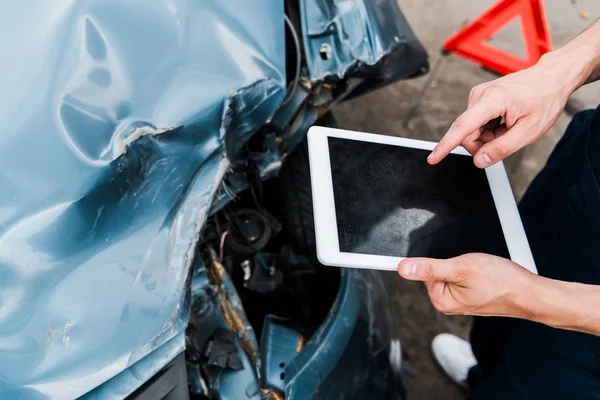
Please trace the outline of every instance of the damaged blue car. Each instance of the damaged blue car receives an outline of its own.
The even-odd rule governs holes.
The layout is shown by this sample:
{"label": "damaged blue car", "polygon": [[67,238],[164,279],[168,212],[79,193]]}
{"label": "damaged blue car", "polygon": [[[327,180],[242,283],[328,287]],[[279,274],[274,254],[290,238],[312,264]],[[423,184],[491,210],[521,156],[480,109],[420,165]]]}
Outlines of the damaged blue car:
{"label": "damaged blue car", "polygon": [[335,123],[329,111],[336,103],[397,80],[422,75],[428,68],[426,52],[417,41],[394,0],[157,0],[153,1],[117,0],[6,1],[0,17],[0,125],[0,397],[10,399],[115,399],[128,398],[267,399],[404,398],[404,386],[399,372],[400,348],[383,282],[377,273],[323,267],[316,261],[309,179],[304,137],[310,125]]}

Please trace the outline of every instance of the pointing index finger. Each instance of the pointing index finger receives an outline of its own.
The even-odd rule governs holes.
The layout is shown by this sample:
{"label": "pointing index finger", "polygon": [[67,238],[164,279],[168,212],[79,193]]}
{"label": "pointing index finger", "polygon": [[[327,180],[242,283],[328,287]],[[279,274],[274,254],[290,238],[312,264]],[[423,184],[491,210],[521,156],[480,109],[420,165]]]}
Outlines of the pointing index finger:
{"label": "pointing index finger", "polygon": [[483,100],[478,102],[469,108],[454,121],[447,132],[434,149],[427,159],[429,163],[433,165],[438,163],[442,160],[453,150],[457,147],[471,134],[478,130],[492,119],[502,116],[502,110],[498,102],[492,102]]}

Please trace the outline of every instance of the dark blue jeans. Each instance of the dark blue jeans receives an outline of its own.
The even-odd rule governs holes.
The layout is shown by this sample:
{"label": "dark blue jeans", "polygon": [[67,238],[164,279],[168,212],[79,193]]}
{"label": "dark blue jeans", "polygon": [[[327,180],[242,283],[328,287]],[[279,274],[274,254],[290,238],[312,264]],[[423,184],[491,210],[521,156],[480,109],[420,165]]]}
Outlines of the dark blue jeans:
{"label": "dark blue jeans", "polygon": [[[530,186],[519,207],[525,228],[540,275],[554,279],[600,285],[600,108],[576,115],[543,169]],[[479,364],[470,377],[478,376],[478,384],[468,398],[474,400],[489,399],[600,399],[600,337],[581,333],[556,329],[528,321],[505,318],[476,318],[471,335],[471,343]]]}

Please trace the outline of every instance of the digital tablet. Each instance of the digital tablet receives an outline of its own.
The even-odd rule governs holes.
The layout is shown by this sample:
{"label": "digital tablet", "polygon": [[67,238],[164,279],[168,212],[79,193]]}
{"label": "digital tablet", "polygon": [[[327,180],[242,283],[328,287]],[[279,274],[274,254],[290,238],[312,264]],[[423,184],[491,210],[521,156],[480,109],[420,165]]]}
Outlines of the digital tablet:
{"label": "digital tablet", "polygon": [[472,252],[487,253],[511,259],[532,272],[537,272],[509,182],[503,164],[498,163],[484,170],[478,168],[473,164],[471,155],[462,147],[456,149],[437,165],[431,166],[425,160],[437,143],[390,136],[364,133],[323,127],[311,127],[308,134],[308,142],[318,260],[324,265],[387,270],[396,270],[398,263],[405,257],[449,258]]}

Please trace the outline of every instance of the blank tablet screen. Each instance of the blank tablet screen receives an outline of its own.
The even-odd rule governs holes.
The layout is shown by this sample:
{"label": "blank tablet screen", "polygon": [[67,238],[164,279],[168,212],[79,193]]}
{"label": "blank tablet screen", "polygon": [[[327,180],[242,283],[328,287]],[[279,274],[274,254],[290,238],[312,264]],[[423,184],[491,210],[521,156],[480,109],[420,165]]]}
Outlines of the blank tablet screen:
{"label": "blank tablet screen", "polygon": [[510,258],[485,171],[474,166],[471,157],[451,154],[437,166],[427,165],[426,158],[431,151],[390,145],[330,137],[328,139],[340,252],[405,257],[420,257],[447,258],[470,252],[482,252]]}

